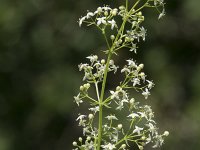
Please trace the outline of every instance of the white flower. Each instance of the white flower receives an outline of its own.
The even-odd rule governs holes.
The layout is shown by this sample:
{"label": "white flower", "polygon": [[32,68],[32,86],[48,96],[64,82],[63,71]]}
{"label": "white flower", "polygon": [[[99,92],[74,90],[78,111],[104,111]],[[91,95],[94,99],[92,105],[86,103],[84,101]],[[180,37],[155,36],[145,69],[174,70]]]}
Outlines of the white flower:
{"label": "white flower", "polygon": [[163,134],[164,136],[168,136],[169,135],[169,131],[165,131]]}
{"label": "white flower", "polygon": [[126,117],[131,117],[133,119],[137,117],[139,117],[139,115],[135,113],[132,113]]}
{"label": "white flower", "polygon": [[135,126],[135,130],[134,128],[133,133],[138,133],[136,134],[140,135],[140,132],[144,129],[137,126]]}
{"label": "white flower", "polygon": [[117,120],[119,120],[115,117],[117,116],[111,115],[108,116],[104,118],[107,118],[109,120],[114,120],[112,119]]}
{"label": "white flower", "polygon": [[109,24],[111,24],[111,29],[113,30],[114,27],[117,27],[116,23],[114,19],[110,20],[112,21],[108,21]]}
{"label": "white flower", "polygon": [[129,69],[126,67],[124,67],[121,71],[121,73],[125,72],[126,73],[130,73],[130,69]]}
{"label": "white flower", "polygon": [[76,120],[76,121],[81,120],[82,120],[87,116],[85,115],[79,115],[77,119]]}
{"label": "white flower", "polygon": [[105,6],[101,8],[104,9],[106,11],[111,10],[111,8],[107,6]]}
{"label": "white flower", "polygon": [[80,97],[80,93],[76,96],[74,96],[75,101],[79,107],[79,104],[83,102]]}
{"label": "white flower", "polygon": [[134,51],[135,54],[136,52],[136,47],[137,49],[136,44],[133,44],[132,42],[132,46],[130,50],[128,51]]}
{"label": "white flower", "polygon": [[89,108],[89,110],[95,113],[99,111],[99,106],[97,106],[93,108]]}
{"label": "white flower", "polygon": [[142,112],[138,112],[138,115],[139,113],[141,118],[146,118],[147,120],[147,116],[146,113]]}
{"label": "white flower", "polygon": [[120,110],[124,108],[124,104],[125,102],[128,103],[128,100],[124,99],[118,102],[120,103],[117,103],[118,105],[119,106],[115,109],[118,110],[119,109]]}
{"label": "white flower", "polygon": [[80,71],[81,71],[89,66],[87,65],[89,64],[80,64],[79,66],[78,64],[79,70]]}
{"label": "white flower", "polygon": [[86,18],[87,17],[83,17],[79,19],[79,25],[81,28],[81,26],[83,22]]}
{"label": "white flower", "polygon": [[127,61],[129,66],[132,68],[136,68],[137,66],[133,60],[125,60]]}
{"label": "white flower", "polygon": [[88,19],[93,16],[94,16],[94,13],[90,12],[88,12],[86,16],[87,20]]}
{"label": "white flower", "polygon": [[159,19],[161,19],[164,15],[165,17],[165,9],[163,9],[162,14],[161,12],[158,18]]}
{"label": "white flower", "polygon": [[86,120],[83,119],[87,116],[85,115],[79,115],[79,117],[75,120],[78,121],[79,119],[79,126],[85,126],[85,124]]}
{"label": "white flower", "polygon": [[131,81],[133,82],[133,86],[140,85],[140,80],[137,78],[135,78]]}
{"label": "white flower", "polygon": [[155,145],[151,147],[155,148],[160,147],[164,142],[163,137],[161,135],[157,135],[155,136],[154,137],[155,141]]}
{"label": "white flower", "polygon": [[97,22],[98,27],[100,24],[105,24],[106,26],[106,22],[107,23],[105,19],[107,18],[105,17],[101,17],[103,18],[97,18],[98,21]]}
{"label": "white flower", "polygon": [[113,98],[119,99],[119,91],[113,92],[115,91],[110,91],[111,95],[111,99],[115,99]]}
{"label": "white flower", "polygon": [[152,134],[152,136],[156,134],[157,132],[157,128],[151,123],[150,122],[147,126],[149,127],[149,130]]}
{"label": "white flower", "polygon": [[144,89],[146,90],[142,92],[142,94],[145,98],[146,100],[150,94],[150,93],[147,88]]}
{"label": "white flower", "polygon": [[96,61],[97,61],[98,57],[97,55],[92,55],[85,58],[89,59],[92,64]]}
{"label": "white flower", "polygon": [[151,89],[154,85],[154,83],[152,81],[146,80],[148,83],[148,88]]}
{"label": "white flower", "polygon": [[145,41],[146,31],[143,26],[142,28],[141,26],[140,31],[140,35],[143,39],[143,41]]}
{"label": "white flower", "polygon": [[114,144],[109,143],[106,145],[101,145],[101,147],[105,150],[112,150],[116,148]]}
{"label": "white flower", "polygon": [[148,138],[146,138],[146,140],[145,144],[147,144],[151,142],[151,137],[149,133]]}

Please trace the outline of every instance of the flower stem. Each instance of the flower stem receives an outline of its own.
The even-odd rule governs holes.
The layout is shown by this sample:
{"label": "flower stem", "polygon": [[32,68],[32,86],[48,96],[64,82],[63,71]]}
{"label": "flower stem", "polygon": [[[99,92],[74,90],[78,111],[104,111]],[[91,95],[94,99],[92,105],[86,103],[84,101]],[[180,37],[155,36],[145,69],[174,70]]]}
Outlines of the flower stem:
{"label": "flower stem", "polygon": [[102,137],[102,127],[103,111],[103,100],[105,91],[105,87],[106,83],[108,70],[109,66],[109,64],[112,54],[111,49],[110,49],[107,60],[106,67],[104,72],[104,76],[102,86],[100,98],[99,103],[99,117],[98,132],[98,143],[97,150],[100,150]]}

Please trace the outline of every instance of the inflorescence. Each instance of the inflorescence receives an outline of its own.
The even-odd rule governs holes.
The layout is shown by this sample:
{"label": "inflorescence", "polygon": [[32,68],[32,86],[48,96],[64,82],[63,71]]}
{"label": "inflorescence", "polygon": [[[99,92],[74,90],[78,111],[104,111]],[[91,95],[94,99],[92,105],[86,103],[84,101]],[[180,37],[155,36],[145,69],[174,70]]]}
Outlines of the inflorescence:
{"label": "inflorescence", "polygon": [[[137,64],[135,60],[131,59],[126,60],[126,65],[120,69],[111,58],[113,54],[117,55],[119,50],[123,48],[127,48],[136,53],[138,48],[137,43],[141,40],[145,41],[146,33],[146,29],[141,25],[145,18],[142,13],[142,8],[155,8],[159,13],[159,20],[165,13],[163,0],[148,0],[139,6],[140,0],[138,0],[130,9],[128,5],[128,0],[126,0],[126,5],[113,9],[108,6],[98,7],[96,11],[92,12],[88,11],[86,15],[79,19],[79,27],[84,23],[89,26],[92,25],[96,26],[102,33],[106,42],[107,48],[104,52],[109,57],[106,59],[99,59],[97,55],[91,55],[87,57],[89,63],[82,63],[78,66],[80,71],[84,71],[84,76],[83,78],[84,84],[80,86],[80,91],[77,96],[74,96],[75,101],[79,107],[83,102],[88,102],[91,106],[88,110],[88,114],[79,114],[76,120],[83,129],[83,137],[79,137],[79,140],[73,142],[74,150],[112,150],[116,149],[123,150],[128,150],[131,143],[135,143],[140,150],[144,149],[145,145],[152,144],[153,149],[159,147],[164,143],[164,137],[169,135],[168,130],[161,134],[159,134],[158,129],[151,106],[142,104],[128,93],[134,90],[141,93],[146,100],[150,95],[150,91],[155,85],[152,80],[147,80],[147,75],[143,72],[144,64]],[[118,71],[124,75],[124,79],[118,85],[115,90],[110,90],[108,94],[104,94],[106,85],[107,73],[112,72],[115,74]],[[103,109],[104,107],[108,109],[114,109],[117,111],[122,111],[126,118],[126,122],[122,121],[116,114],[111,114],[107,116],[103,116]],[[93,85],[96,91],[96,96],[94,99],[90,94],[90,89]],[[95,126],[94,122],[94,118],[99,118],[99,126]],[[120,24],[116,22],[116,17],[121,17],[122,23]],[[129,24],[130,29],[126,29],[126,24]],[[101,84],[102,90],[98,89]],[[107,30],[112,30],[108,34]]]}

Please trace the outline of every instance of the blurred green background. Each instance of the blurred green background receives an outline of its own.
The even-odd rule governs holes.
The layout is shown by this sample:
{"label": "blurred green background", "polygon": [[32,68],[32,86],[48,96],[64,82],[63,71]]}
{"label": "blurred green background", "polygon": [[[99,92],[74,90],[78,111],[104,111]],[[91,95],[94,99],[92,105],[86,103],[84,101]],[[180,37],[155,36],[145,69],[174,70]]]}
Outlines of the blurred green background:
{"label": "blurred green background", "polygon": [[[98,6],[105,4],[118,5],[124,1],[102,0],[86,0],[82,1],[66,0],[0,0],[0,150],[68,150],[72,149],[71,144],[81,133],[81,128],[77,127],[76,119],[78,112],[84,112],[86,108],[78,108],[73,101],[73,96],[77,94],[81,80],[81,74],[78,70],[77,65],[82,62],[86,61],[85,57],[91,54],[102,54],[97,49],[104,47],[104,42],[97,30],[85,27],[79,28],[77,22],[80,16],[85,14],[87,9],[94,10]],[[152,91],[150,99],[161,131],[166,129],[170,131],[170,134],[161,150],[200,150],[200,40],[200,0],[172,0],[167,2],[166,8],[167,14],[162,20],[158,21],[156,12],[151,10],[146,12],[146,21],[144,25],[148,31],[147,42],[141,43],[136,60],[145,64],[145,71],[156,84],[155,88]],[[121,57],[117,57],[118,63],[125,58],[136,57],[125,50],[120,52]]]}

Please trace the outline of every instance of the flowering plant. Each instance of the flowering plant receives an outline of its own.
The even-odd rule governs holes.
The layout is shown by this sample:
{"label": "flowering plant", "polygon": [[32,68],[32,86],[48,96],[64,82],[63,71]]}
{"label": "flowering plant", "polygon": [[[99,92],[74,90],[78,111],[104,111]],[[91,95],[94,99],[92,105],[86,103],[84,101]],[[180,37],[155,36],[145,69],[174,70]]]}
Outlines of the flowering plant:
{"label": "flowering plant", "polygon": [[[77,96],[73,96],[78,106],[84,102],[89,102],[90,106],[88,114],[79,114],[78,118],[76,119],[83,128],[83,137],[79,137],[78,141],[74,141],[73,144],[76,150],[101,150],[99,149],[110,150],[119,149],[124,150],[128,150],[131,143],[135,143],[140,150],[144,149],[145,145],[152,144],[153,149],[159,147],[163,144],[165,135],[166,137],[170,133],[166,130],[163,134],[159,134],[154,118],[154,114],[150,105],[142,105],[129,94],[133,89],[141,93],[146,100],[150,95],[150,91],[154,86],[153,80],[147,80],[146,75],[142,70],[144,66],[143,64],[137,64],[135,60],[131,59],[126,60],[127,64],[121,69],[116,65],[112,59],[113,55],[117,55],[122,48],[126,48],[135,53],[137,52],[137,43],[141,40],[145,41],[146,30],[142,25],[144,18],[142,11],[145,8],[155,8],[159,13],[159,19],[164,16],[165,13],[163,0],[137,0],[131,7],[128,0],[126,0],[125,4],[117,8],[111,8],[108,6],[99,7],[93,12],[88,11],[86,15],[79,19],[79,26],[85,23],[88,27],[92,25],[98,28],[101,32],[105,40],[107,48],[104,52],[108,59],[99,59],[97,55],[91,55],[87,57],[89,63],[81,63],[79,66],[79,70],[84,72],[84,76],[83,78],[84,84],[80,86],[80,91]],[[119,70],[124,75],[124,79],[119,83],[115,90],[110,90],[109,94],[105,94],[105,89],[107,80],[107,76],[110,71],[115,73]],[[106,116],[102,113],[104,108],[120,111],[124,112],[127,122],[122,122],[114,113]],[[96,94],[96,98],[89,95],[91,86],[95,87]],[[94,119],[98,117],[98,125],[95,125]],[[119,18],[121,18],[121,23],[119,23],[115,21]],[[124,127],[128,124],[127,128]]]}

